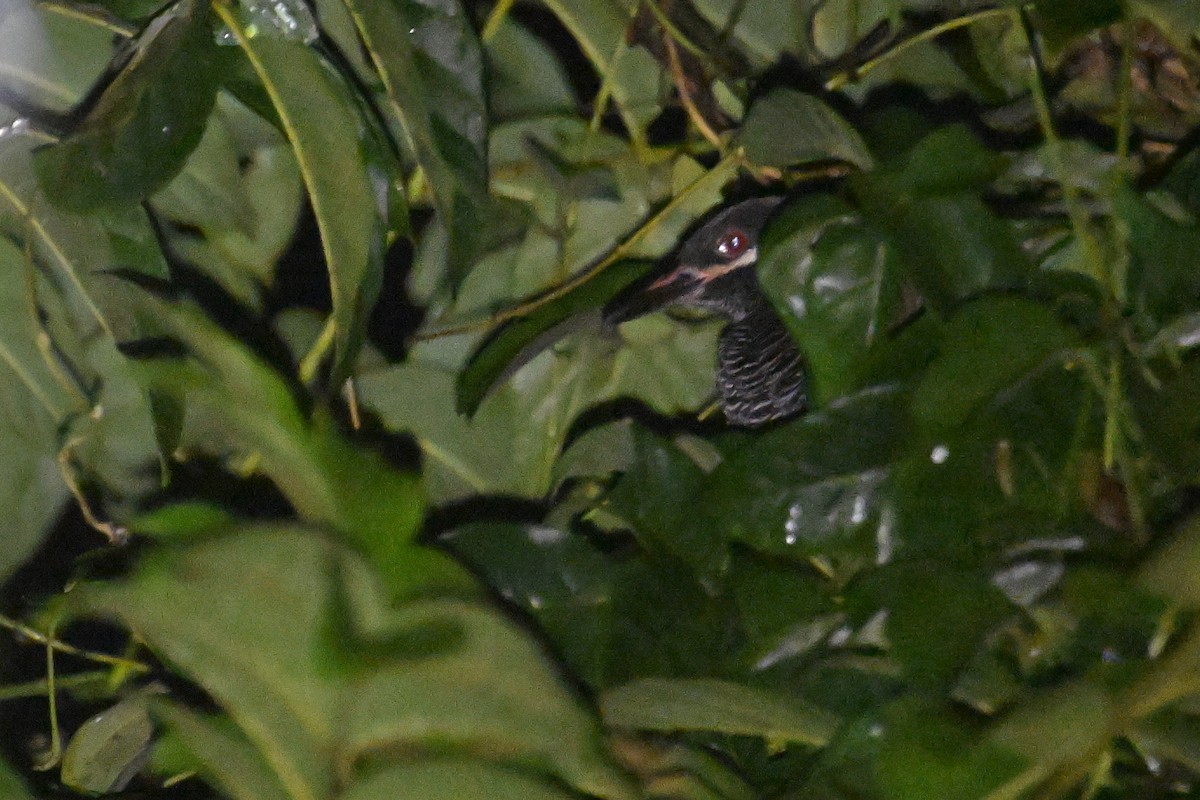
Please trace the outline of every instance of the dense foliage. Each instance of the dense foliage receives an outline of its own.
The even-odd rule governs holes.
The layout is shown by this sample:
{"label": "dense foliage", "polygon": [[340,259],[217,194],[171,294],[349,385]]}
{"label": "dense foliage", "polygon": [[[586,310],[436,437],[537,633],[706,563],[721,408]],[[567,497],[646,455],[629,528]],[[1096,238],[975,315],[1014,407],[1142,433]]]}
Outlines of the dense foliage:
{"label": "dense foliage", "polygon": [[[259,800],[414,798],[865,798],[1168,797],[1200,787],[1200,108],[1200,4],[1189,0],[525,0],[99,0],[9,0],[0,17],[0,464],[2,623],[13,635],[0,641],[0,795],[10,799],[83,794]],[[713,207],[765,193],[788,195],[762,243],[758,277],[809,361],[814,408],[798,420],[738,431],[709,410],[718,322],[660,312],[611,328],[596,311],[653,269]]]}

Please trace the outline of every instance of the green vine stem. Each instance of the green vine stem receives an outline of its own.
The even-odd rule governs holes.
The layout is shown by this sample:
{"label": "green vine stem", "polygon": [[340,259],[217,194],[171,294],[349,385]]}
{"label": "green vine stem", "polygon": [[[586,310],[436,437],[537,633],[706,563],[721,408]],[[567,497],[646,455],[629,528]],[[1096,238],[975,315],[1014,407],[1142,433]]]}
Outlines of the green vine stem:
{"label": "green vine stem", "polygon": [[149,672],[150,668],[146,665],[131,659],[81,649],[55,638],[52,632],[45,634],[0,614],[0,627],[5,628],[33,642],[45,645],[55,651],[75,656],[98,663],[130,670],[139,673]]}
{"label": "green vine stem", "polygon": [[824,88],[829,91],[836,91],[851,83],[856,82],[882,64],[898,56],[914,46],[934,39],[947,32],[968,26],[989,18],[1012,15],[1013,11],[1007,7],[996,9],[987,9],[943,22],[902,41],[859,66],[835,74],[826,81]]}

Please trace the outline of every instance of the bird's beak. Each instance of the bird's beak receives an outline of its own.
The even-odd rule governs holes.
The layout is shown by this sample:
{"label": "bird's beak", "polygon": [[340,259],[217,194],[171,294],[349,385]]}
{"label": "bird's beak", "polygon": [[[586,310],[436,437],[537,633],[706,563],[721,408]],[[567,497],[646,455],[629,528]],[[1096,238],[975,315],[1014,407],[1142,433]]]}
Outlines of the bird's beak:
{"label": "bird's beak", "polygon": [[686,265],[682,265],[646,285],[636,286],[619,295],[607,304],[603,314],[605,322],[611,325],[616,325],[659,310],[685,297],[705,284],[709,278],[700,270]]}

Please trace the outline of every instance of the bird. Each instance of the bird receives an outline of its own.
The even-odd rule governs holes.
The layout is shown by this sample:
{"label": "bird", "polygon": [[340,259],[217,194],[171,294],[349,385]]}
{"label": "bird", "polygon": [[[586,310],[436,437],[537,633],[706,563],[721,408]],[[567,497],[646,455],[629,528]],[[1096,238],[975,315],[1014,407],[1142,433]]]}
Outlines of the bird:
{"label": "bird", "polygon": [[733,426],[755,428],[802,414],[809,405],[808,378],[804,358],[758,281],[756,267],[759,255],[759,238],[766,224],[782,202],[782,197],[762,197],[741,201],[713,215],[683,242],[675,268],[647,285],[637,287],[611,300],[602,311],[606,324],[613,326],[662,308],[688,308],[722,318],[728,322],[719,333],[715,382],[718,400],[727,421]]}

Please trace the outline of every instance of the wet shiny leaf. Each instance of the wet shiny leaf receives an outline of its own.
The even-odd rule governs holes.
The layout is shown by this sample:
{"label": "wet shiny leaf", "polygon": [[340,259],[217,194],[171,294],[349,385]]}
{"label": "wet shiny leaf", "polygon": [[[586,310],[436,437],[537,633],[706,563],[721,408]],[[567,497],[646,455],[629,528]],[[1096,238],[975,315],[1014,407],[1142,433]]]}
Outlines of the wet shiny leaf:
{"label": "wet shiny leaf", "polygon": [[181,0],[152,19],[125,52],[118,55],[102,91],[77,124],[72,124],[57,144],[41,150],[34,156],[39,177],[49,198],[73,212],[91,211],[105,205],[132,205],[152,194],[177,172],[200,139],[216,93],[215,48],[207,3]]}

